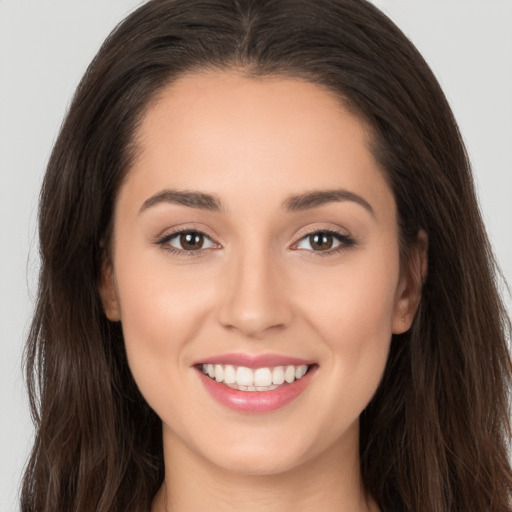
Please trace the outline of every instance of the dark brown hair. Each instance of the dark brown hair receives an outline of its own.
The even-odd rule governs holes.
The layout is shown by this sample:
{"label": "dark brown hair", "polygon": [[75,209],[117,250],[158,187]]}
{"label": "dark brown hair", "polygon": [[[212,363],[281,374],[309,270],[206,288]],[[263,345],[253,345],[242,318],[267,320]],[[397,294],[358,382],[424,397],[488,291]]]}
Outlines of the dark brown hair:
{"label": "dark brown hair", "polygon": [[133,137],[142,116],[157,92],[181,75],[199,69],[235,69],[249,76],[283,75],[309,80],[331,90],[373,129],[373,149],[397,201],[402,243],[412,244],[421,228],[429,235],[429,268],[418,313],[409,332],[393,337],[388,363],[380,387],[361,418],[360,451],[364,486],[384,512],[510,512],[511,472],[507,449],[510,437],[508,392],[511,381],[511,365],[507,344],[511,328],[497,290],[496,267],[478,209],[468,160],[454,117],[436,80],[417,50],[391,21],[365,0],[151,0],[133,13],[108,37],[80,83],[51,156],[42,189],[39,216],[41,268],[37,305],[26,349],[26,366],[32,409],[37,429],[35,444],[25,474],[22,495],[22,512],[73,512],[148,510],[164,475],[160,421],[141,396],[127,366],[120,324],[109,322],[103,312],[97,288],[104,244],[108,243],[116,194],[134,156]]}

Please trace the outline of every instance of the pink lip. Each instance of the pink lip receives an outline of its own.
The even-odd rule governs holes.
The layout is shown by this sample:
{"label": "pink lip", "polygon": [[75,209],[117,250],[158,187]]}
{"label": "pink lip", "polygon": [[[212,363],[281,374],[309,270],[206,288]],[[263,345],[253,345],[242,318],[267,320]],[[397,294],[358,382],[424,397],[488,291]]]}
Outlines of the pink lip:
{"label": "pink lip", "polygon": [[304,365],[310,365],[315,362],[307,360],[275,354],[271,354],[253,355],[237,353],[231,353],[211,357],[203,360],[198,361],[193,365],[195,366],[203,364],[227,364],[235,366],[242,366],[253,369],[257,368],[268,367],[285,366],[292,365],[297,366]]}
{"label": "pink lip", "polygon": [[[198,368],[197,371],[202,383],[213,398],[221,404],[229,408],[238,412],[249,413],[264,413],[274,411],[284,406],[296,398],[306,389],[318,367],[315,365],[309,369],[304,377],[289,384],[286,383],[275,389],[270,391],[244,391],[233,389],[212,379],[206,375]],[[220,359],[216,359],[217,363]]]}

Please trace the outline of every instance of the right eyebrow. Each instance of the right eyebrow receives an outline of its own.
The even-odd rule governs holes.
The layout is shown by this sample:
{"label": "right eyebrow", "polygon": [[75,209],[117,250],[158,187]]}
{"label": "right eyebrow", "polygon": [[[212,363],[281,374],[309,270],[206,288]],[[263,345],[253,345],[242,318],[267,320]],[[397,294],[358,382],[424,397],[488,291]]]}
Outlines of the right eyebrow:
{"label": "right eyebrow", "polygon": [[217,212],[223,210],[222,203],[219,198],[213,195],[194,191],[181,191],[170,189],[166,189],[157,193],[145,200],[140,209],[139,213],[140,213],[158,204],[165,203],[171,203],[178,204],[193,208]]}
{"label": "right eyebrow", "polygon": [[362,206],[366,210],[375,218],[375,212],[370,203],[361,196],[347,190],[341,189],[328,189],[326,190],[317,190],[289,197],[284,204],[284,208],[288,211],[301,211],[316,208],[328,203],[350,201]]}

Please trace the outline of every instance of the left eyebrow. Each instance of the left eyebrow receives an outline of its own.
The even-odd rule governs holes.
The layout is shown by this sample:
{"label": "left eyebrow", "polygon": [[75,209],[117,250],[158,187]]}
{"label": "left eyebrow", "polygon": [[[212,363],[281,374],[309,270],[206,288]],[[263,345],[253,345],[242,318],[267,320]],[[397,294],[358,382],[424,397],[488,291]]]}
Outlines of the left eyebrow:
{"label": "left eyebrow", "polygon": [[283,204],[283,208],[290,212],[297,211],[301,211],[316,208],[328,203],[349,201],[354,202],[366,209],[375,218],[375,212],[370,203],[360,196],[352,192],[342,189],[336,189],[334,190],[319,190],[292,196],[287,199]]}
{"label": "left eyebrow", "polygon": [[167,189],[155,194],[146,200],[145,200],[140,209],[140,213],[152,207],[162,203],[171,203],[178,204],[192,208],[218,212],[223,209],[220,199],[213,195],[195,191],[184,191]]}

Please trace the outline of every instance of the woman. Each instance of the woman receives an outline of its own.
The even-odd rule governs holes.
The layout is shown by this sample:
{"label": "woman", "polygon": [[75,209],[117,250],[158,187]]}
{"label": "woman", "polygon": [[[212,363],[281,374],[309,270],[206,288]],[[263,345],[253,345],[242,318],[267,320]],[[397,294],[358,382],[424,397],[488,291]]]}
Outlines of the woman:
{"label": "woman", "polygon": [[507,388],[510,384],[509,324],[496,290],[493,260],[475,199],[467,158],[453,116],[431,71],[401,32],[375,8],[361,0],[317,1],[174,1],[149,1],[124,21],[105,42],[79,87],[50,160],[41,196],[40,225],[42,264],[38,305],[28,343],[29,385],[40,427],[24,482],[22,510],[258,510],[511,511]]}

